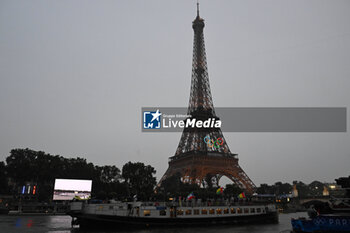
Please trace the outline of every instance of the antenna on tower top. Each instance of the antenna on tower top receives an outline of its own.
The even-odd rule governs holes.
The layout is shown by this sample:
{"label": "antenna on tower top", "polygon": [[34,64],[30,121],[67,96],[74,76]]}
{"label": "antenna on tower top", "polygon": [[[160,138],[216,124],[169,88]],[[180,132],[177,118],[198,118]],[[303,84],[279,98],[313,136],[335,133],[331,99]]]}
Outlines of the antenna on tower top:
{"label": "antenna on tower top", "polygon": [[197,0],[197,17],[199,17],[199,0]]}

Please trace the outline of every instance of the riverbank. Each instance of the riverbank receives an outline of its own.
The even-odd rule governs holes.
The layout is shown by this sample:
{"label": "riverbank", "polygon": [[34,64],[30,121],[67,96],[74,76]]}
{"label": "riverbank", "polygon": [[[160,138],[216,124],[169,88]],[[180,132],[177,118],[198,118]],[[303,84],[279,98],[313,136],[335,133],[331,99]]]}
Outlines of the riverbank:
{"label": "riverbank", "polygon": [[44,213],[46,212],[40,213],[28,213],[24,212],[26,213],[15,211],[9,211],[7,215],[12,216],[63,216],[68,214],[64,213]]}
{"label": "riverbank", "polygon": [[[12,216],[2,215],[0,218],[0,226],[1,232],[12,233],[22,232],[31,233],[63,233],[61,232],[70,233],[77,233],[84,232],[76,228],[71,228],[71,223],[72,217],[64,215],[54,216],[50,215],[42,216]],[[279,220],[279,224],[250,225],[238,226],[221,226],[186,228],[180,226],[175,228],[168,229],[164,228],[159,229],[135,230],[112,230],[107,232],[129,233],[129,232],[138,233],[147,233],[145,232],[154,233],[190,233],[194,232],[209,233],[215,233],[219,231],[222,233],[230,233],[234,232],[239,233],[261,233],[286,232],[292,230],[290,218],[305,217],[308,215],[304,212],[297,212],[299,213],[284,214],[280,214]],[[101,229],[97,229],[89,232],[96,233],[101,233],[107,231]]]}

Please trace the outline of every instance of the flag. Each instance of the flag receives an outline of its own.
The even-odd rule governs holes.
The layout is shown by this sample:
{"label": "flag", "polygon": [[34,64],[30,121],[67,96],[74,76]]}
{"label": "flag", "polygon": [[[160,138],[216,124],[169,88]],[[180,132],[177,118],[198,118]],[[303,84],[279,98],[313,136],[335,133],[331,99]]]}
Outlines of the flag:
{"label": "flag", "polygon": [[187,200],[191,200],[191,199],[195,198],[195,197],[192,191],[187,197]]}
{"label": "flag", "polygon": [[219,187],[216,191],[216,194],[222,194],[223,192],[223,187]]}
{"label": "flag", "polygon": [[239,198],[241,199],[246,198],[245,194],[243,193],[245,192],[243,192],[239,194],[238,197]]}

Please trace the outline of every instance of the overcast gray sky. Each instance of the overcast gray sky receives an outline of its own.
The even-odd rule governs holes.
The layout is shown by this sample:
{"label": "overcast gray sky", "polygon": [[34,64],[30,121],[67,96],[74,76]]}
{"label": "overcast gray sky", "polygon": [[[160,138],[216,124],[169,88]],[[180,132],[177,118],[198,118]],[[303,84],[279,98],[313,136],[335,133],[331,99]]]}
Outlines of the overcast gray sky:
{"label": "overcast gray sky", "polygon": [[[168,157],[174,156],[181,133],[142,133],[140,124],[141,106],[185,107],[188,103],[190,89],[193,34],[191,24],[196,14],[196,2],[188,0],[166,1],[162,0],[132,1],[81,0],[69,1],[28,1],[0,0],[0,160],[4,160],[13,148],[29,148],[67,157],[81,156],[98,165],[115,165],[119,167],[129,161],[141,161],[156,167],[158,180],[168,167]],[[200,0],[200,13],[206,24],[204,31],[211,88],[215,107],[350,107],[350,1],[332,0],[270,0],[218,1]],[[256,184],[300,180],[308,183],[314,180],[332,182],[336,178],[349,175],[350,153],[350,133],[224,133],[232,153],[239,153],[239,164]]]}

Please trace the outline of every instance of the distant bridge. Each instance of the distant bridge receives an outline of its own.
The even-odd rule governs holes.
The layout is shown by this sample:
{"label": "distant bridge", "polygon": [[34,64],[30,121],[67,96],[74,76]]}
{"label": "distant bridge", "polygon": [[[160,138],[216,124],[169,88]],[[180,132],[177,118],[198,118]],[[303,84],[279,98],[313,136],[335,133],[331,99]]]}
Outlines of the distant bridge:
{"label": "distant bridge", "polygon": [[311,197],[300,199],[299,198],[299,202],[302,206],[303,205],[309,202],[318,201],[323,202],[327,202],[331,199],[330,198],[329,196],[324,196],[326,197]]}

